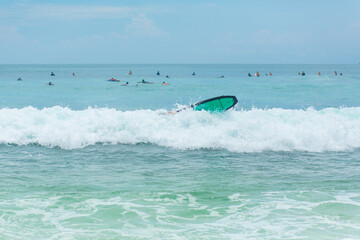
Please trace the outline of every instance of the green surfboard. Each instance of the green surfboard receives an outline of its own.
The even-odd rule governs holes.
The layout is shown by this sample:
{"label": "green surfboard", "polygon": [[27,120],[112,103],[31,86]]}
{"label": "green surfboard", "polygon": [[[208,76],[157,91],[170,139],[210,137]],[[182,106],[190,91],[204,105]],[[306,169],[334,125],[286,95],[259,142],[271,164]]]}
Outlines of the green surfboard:
{"label": "green surfboard", "polygon": [[190,106],[194,109],[194,110],[199,111],[203,110],[213,112],[222,112],[234,107],[237,103],[238,101],[236,97],[234,96],[220,96],[214,98],[208,99],[195,104]]}

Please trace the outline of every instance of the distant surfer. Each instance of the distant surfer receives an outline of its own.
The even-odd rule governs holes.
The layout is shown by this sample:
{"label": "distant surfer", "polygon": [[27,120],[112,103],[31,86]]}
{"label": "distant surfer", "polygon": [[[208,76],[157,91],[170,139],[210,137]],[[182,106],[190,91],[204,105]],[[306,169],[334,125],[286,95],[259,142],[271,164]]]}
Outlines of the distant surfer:
{"label": "distant surfer", "polygon": [[256,76],[259,77],[260,75],[259,71],[258,73],[257,71]]}
{"label": "distant surfer", "polygon": [[168,83],[164,82],[163,81],[162,85],[170,85]]}
{"label": "distant surfer", "polygon": [[75,77],[75,73],[71,74]]}
{"label": "distant surfer", "polygon": [[52,71],[50,75],[51,76],[55,76],[55,75]]}
{"label": "distant surfer", "polygon": [[167,74],[166,77],[166,78],[170,78]]}
{"label": "distant surfer", "polygon": [[22,78],[20,77],[16,80],[18,81],[22,81]]}
{"label": "distant surfer", "polygon": [[342,76],[342,73],[340,73],[340,76]]}
{"label": "distant surfer", "polygon": [[108,81],[115,82],[121,82],[121,80],[118,80],[114,78],[110,78],[112,79],[108,79]]}
{"label": "distant surfer", "polygon": [[270,71],[269,75],[272,76],[272,73]]}
{"label": "distant surfer", "polygon": [[54,85],[52,82],[48,82],[47,85],[51,86],[55,86]]}
{"label": "distant surfer", "polygon": [[126,84],[122,84],[122,86],[129,86],[129,83],[127,81]]}
{"label": "distant surfer", "polygon": [[305,72],[303,71],[302,70],[301,76],[305,76]]}
{"label": "distant surfer", "polygon": [[143,79],[140,83],[139,81],[138,83],[147,84],[153,84],[153,82],[148,82]]}
{"label": "distant surfer", "polygon": [[252,77],[253,76],[249,73],[248,72],[248,77]]}
{"label": "distant surfer", "polygon": [[132,71],[130,69],[129,75],[132,75]]}
{"label": "distant surfer", "polygon": [[322,73],[318,72],[318,76],[322,75],[320,74]]}
{"label": "distant surfer", "polygon": [[218,78],[224,78],[224,75],[223,75]]}
{"label": "distant surfer", "polygon": [[335,71],[335,76],[337,76],[337,71]]}
{"label": "distant surfer", "polygon": [[192,76],[195,76],[196,75],[194,71],[192,74]]}
{"label": "distant surfer", "polygon": [[160,72],[158,70],[156,75],[160,75]]}

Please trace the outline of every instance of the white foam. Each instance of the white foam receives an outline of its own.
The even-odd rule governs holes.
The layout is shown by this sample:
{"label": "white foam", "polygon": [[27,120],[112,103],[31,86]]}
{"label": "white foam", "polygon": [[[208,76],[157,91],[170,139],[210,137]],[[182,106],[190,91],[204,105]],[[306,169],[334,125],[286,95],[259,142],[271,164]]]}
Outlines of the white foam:
{"label": "white foam", "polygon": [[19,109],[0,108],[0,143],[24,145],[31,144],[38,144],[49,147],[59,147],[65,149],[74,149],[84,147],[98,143],[123,144],[149,143],[179,149],[224,149],[237,152],[256,152],[269,150],[276,151],[292,151],[296,150],[316,152],[329,151],[345,151],[360,147],[360,108],[331,108],[316,110],[311,108],[304,110],[276,109],[254,109],[246,111],[232,111],[221,114],[213,114],[203,111],[185,111],[172,115],[166,114],[164,110],[153,111],[149,110],[123,111],[106,108],[90,108],[78,111],[56,106],[50,108],[38,109],[31,107]]}

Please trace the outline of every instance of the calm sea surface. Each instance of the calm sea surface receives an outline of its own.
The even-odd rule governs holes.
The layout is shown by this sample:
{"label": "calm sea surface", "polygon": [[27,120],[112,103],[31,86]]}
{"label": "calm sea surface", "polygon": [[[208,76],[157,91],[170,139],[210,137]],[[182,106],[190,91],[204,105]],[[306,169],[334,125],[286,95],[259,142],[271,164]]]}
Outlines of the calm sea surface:
{"label": "calm sea surface", "polygon": [[[360,239],[360,65],[0,65],[0,239],[337,239]],[[185,111],[170,116],[167,111],[220,95],[235,95],[240,101],[235,109],[222,114],[205,112]],[[248,77],[248,73],[254,74],[258,71],[261,77]],[[122,82],[108,82],[110,78],[119,78]],[[154,84],[136,84],[143,79]],[[303,70],[306,76],[297,76]],[[170,83],[163,87],[162,82]]]}

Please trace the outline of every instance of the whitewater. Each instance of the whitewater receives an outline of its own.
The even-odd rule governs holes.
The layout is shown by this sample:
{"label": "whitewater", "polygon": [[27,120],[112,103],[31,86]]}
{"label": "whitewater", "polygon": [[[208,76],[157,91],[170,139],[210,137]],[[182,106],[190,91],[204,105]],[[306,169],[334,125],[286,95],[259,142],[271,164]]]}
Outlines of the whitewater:
{"label": "whitewater", "polygon": [[190,110],[171,115],[164,109],[150,110],[123,111],[110,108],[90,108],[83,110],[73,110],[69,108],[56,106],[49,108],[38,109],[31,107],[16,109],[4,108],[0,110],[0,143],[21,145],[36,144],[47,147],[58,147],[64,149],[74,149],[96,144],[138,144],[143,143],[185,150],[190,149],[223,149],[236,152],[282,151],[307,151],[312,152],[335,151],[347,151],[360,147],[360,107],[346,108],[326,108],[318,111],[312,108],[304,109],[283,109],[279,108],[242,110],[230,111],[223,113],[211,113],[204,111],[196,111]]}

